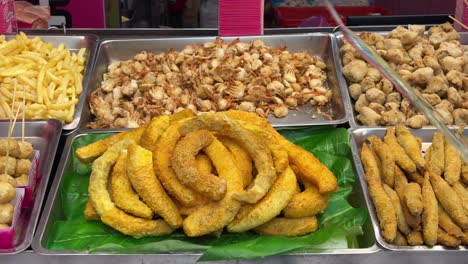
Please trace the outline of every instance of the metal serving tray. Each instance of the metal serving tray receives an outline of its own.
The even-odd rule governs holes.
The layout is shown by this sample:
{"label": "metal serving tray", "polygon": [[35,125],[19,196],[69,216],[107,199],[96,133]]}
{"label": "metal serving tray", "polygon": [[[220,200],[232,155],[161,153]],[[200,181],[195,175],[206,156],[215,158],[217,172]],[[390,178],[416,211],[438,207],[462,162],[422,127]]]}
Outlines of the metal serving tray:
{"label": "metal serving tray", "polygon": [[[89,133],[75,132],[67,137],[67,141],[52,185],[50,189],[48,198],[32,246],[35,252],[45,255],[87,255],[89,253],[69,250],[51,250],[47,248],[49,237],[55,221],[65,219],[60,198],[60,190],[63,184],[62,179],[64,174],[69,174],[73,169],[72,151],[71,147],[74,140]],[[373,228],[368,218],[363,227],[363,235],[356,237],[360,248],[324,249],[319,253],[304,253],[290,254],[288,255],[307,256],[330,254],[366,254],[376,252],[380,248],[376,245],[373,233]],[[365,208],[366,204],[361,185],[357,179],[353,187],[353,192],[349,197],[349,201],[352,206],[357,207]],[[197,256],[202,255],[198,252],[184,252],[173,254],[148,254],[150,255],[171,256],[176,261],[178,256]],[[101,252],[94,253],[99,254],[111,255],[111,253]],[[95,131],[89,134],[97,134],[102,133],[102,131]],[[133,254],[141,254],[138,251]]]}
{"label": "metal serving tray", "polygon": [[[76,129],[78,127],[84,102],[87,94],[89,84],[94,61],[98,47],[98,37],[91,35],[63,36],[65,35],[52,35],[32,34],[27,37],[40,37],[43,41],[51,43],[55,46],[57,46],[61,43],[63,43],[65,47],[74,52],[78,52],[78,50],[82,48],[86,48],[88,50],[85,54],[85,68],[83,74],[83,90],[75,107],[75,111],[72,123],[63,124],[63,129],[68,131]],[[16,35],[7,35],[7,40],[13,39]]]}
{"label": "metal serving tray", "polygon": [[[52,167],[55,154],[59,141],[62,128],[62,123],[54,119],[49,120],[29,121],[25,121],[25,141],[31,143],[34,149],[39,151],[38,175],[41,179],[36,185],[33,195],[33,208],[22,208],[20,216],[19,226],[15,227],[15,233],[14,248],[11,250],[4,250],[0,249],[0,255],[7,254],[14,254],[22,251],[28,248],[31,244],[41,210],[48,182]],[[6,138],[9,125],[9,121],[0,121],[0,138]],[[22,128],[18,122],[12,133],[12,138],[21,139]]]}
{"label": "metal serving tray", "polygon": [[[340,52],[340,48],[344,45],[344,35],[340,32],[336,32],[338,33],[334,33],[335,40],[333,43],[333,56],[335,60],[336,69],[338,77],[339,84],[343,91],[344,96],[343,99],[345,103],[346,111],[350,114],[349,120],[350,126],[354,128],[363,127],[369,127],[361,124],[356,120],[357,113],[354,108],[354,101],[351,97],[348,90],[348,85],[347,81],[342,72],[342,60]],[[468,45],[468,32],[459,32],[460,36],[460,42],[464,45]],[[389,33],[389,30],[384,32],[374,32],[386,37]],[[426,127],[432,127],[431,125]],[[360,33],[359,31],[355,33]]]}
{"label": "metal serving tray", "polygon": [[[318,33],[312,33],[308,34],[261,36],[240,37],[240,40],[246,42],[261,38],[268,45],[277,47],[280,46],[286,46],[289,51],[296,52],[306,50],[310,52],[311,54],[322,58],[328,67],[327,72],[328,79],[327,84],[333,91],[332,103],[323,109],[324,112],[332,110],[334,115],[332,121],[326,118],[317,113],[316,107],[312,107],[309,103],[301,106],[299,111],[290,110],[288,116],[284,118],[275,118],[270,115],[269,120],[274,127],[291,126],[318,125],[334,125],[346,123],[349,116],[343,101],[343,97],[347,94],[346,90],[341,90],[337,77],[338,74],[333,57],[332,47],[335,40],[332,34]],[[216,37],[201,37],[195,38],[150,39],[140,39],[126,40],[120,39],[108,40],[101,42],[97,55],[95,68],[92,76],[88,91],[88,95],[99,87],[105,73],[109,64],[116,61],[128,60],[141,51],[146,51],[156,53],[166,52],[170,48],[177,50],[182,50],[186,45],[193,44],[201,44],[210,41],[214,41]],[[88,101],[86,101],[81,118],[80,129],[87,129],[86,126],[92,119]],[[237,38],[233,37],[225,37],[224,41],[231,41]],[[313,114],[317,117],[314,119],[310,118]]]}
{"label": "metal serving tray", "polygon": [[[367,137],[374,135],[380,138],[384,137],[387,128],[379,127],[381,128],[361,128],[349,129],[351,140],[351,145],[353,158],[362,187],[371,218],[376,240],[380,246],[388,250],[401,251],[412,251],[416,250],[431,251],[436,251],[455,250],[453,249],[438,245],[433,247],[423,246],[396,246],[386,242],[381,235],[379,224],[374,206],[369,194],[367,184],[365,180],[365,174],[359,153],[361,148]],[[435,128],[422,128],[420,129],[410,129],[412,134],[422,139],[422,148],[424,152],[431,144],[434,133],[438,130]],[[461,246],[457,249],[465,251],[468,249],[466,246]],[[463,136],[468,136],[468,129],[464,129]]]}

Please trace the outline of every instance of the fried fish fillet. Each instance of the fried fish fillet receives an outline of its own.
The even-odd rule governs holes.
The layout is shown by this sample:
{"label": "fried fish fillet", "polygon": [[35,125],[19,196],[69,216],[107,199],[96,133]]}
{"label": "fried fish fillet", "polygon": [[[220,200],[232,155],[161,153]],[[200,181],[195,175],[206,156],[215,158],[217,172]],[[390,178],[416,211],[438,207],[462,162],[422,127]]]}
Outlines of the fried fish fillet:
{"label": "fried fish fillet", "polygon": [[439,228],[438,232],[438,236],[437,241],[438,243],[448,247],[456,247],[460,246],[461,242],[460,240],[450,235],[441,229]]}
{"label": "fried fish fillet", "polygon": [[153,118],[147,126],[143,133],[141,137],[140,144],[143,147],[150,151],[154,151],[156,147],[157,142],[160,136],[166,131],[170,124],[170,117],[166,115],[164,115],[157,117]]}
{"label": "fried fish fillet", "polygon": [[406,221],[401,204],[400,200],[396,192],[386,184],[383,184],[384,190],[387,195],[390,199],[395,209],[396,216],[397,220],[397,226],[400,232],[404,234],[408,234],[411,230]]}
{"label": "fried fish fillet", "polygon": [[176,206],[172,200],[167,194],[154,173],[153,169],[152,152],[136,144],[132,144],[128,147],[127,164],[127,175],[135,190],[143,200],[153,211],[164,219],[171,228],[175,229],[182,226],[182,218],[180,215]]}
{"label": "fried fish fillet", "polygon": [[439,221],[438,216],[438,202],[434,192],[431,185],[428,174],[426,174],[424,182],[422,188],[423,208],[422,217],[423,237],[426,245],[431,246],[435,245],[437,241],[437,234],[439,226],[438,225]]}
{"label": "fried fish fillet", "polygon": [[421,188],[419,184],[415,183],[408,183],[404,191],[404,197],[405,197],[404,201],[407,205],[412,215],[418,216],[422,214],[423,209],[423,200],[421,192]]}
{"label": "fried fish fillet", "polygon": [[416,165],[406,153],[404,149],[400,146],[396,137],[394,128],[390,127],[387,127],[387,130],[384,138],[384,142],[388,145],[389,150],[387,151],[394,153],[395,161],[398,166],[402,169],[407,172],[415,172],[416,170]]}
{"label": "fried fish fillet", "polygon": [[308,216],[310,217],[292,218],[288,218],[278,217],[274,218],[268,222],[255,228],[254,230],[259,233],[265,235],[273,235],[286,236],[290,237],[303,235],[317,231],[318,225],[317,218],[314,216]]}
{"label": "fried fish fillet", "polygon": [[452,186],[457,182],[460,180],[461,173],[462,167],[462,159],[461,157],[455,149],[448,141],[449,140],[444,139],[445,153],[444,173],[444,177],[448,184]]}
{"label": "fried fish fillet", "polygon": [[451,218],[440,205],[438,207],[439,225],[442,229],[450,235],[456,237],[454,238],[460,239],[465,236],[464,235],[464,234],[460,227],[455,224]]}
{"label": "fried fish fillet", "polygon": [[457,182],[453,184],[453,189],[460,199],[462,203],[462,205],[466,215],[468,216],[468,192],[464,187],[458,180]]}
{"label": "fried fish fillet", "polygon": [[127,175],[127,151],[121,151],[114,166],[113,170],[111,174],[111,182],[110,186],[112,199],[117,207],[130,214],[143,218],[152,220],[153,216],[153,211],[145,203],[140,200],[140,198],[133,188],[131,183]]}
{"label": "fried fish fillet", "polygon": [[285,217],[290,218],[300,218],[313,216],[317,214],[321,213],[327,208],[328,204],[328,195],[319,193],[317,188],[313,185],[309,183],[304,183],[305,187],[305,190],[299,193],[294,195],[288,205],[283,209],[283,213]]}
{"label": "fried fish fillet", "polygon": [[399,246],[407,246],[408,244],[408,243],[404,235],[401,233],[397,231],[397,234],[393,242],[394,245]]}
{"label": "fried fish fillet", "polygon": [[424,243],[423,237],[421,232],[419,231],[414,231],[410,233],[409,233],[406,238],[407,238],[407,241],[410,246],[416,246],[423,245]]}
{"label": "fried fish fillet", "polygon": [[421,150],[420,152],[419,144],[415,136],[414,137],[411,133],[405,126],[401,125],[397,125],[395,131],[396,129],[397,138],[398,142],[408,155],[411,159],[416,165],[417,168],[422,172],[425,168],[426,163],[424,159],[421,155]]}
{"label": "fried fish fillet", "polygon": [[420,216],[415,216],[411,214],[409,209],[405,201],[404,195],[404,191],[408,183],[406,176],[405,176],[403,171],[397,166],[395,168],[395,191],[397,194],[401,202],[401,206],[404,217],[409,227],[418,232],[420,228],[421,218]]}
{"label": "fried fish fillet", "polygon": [[444,139],[443,135],[439,132],[435,132],[433,138],[431,146],[431,153],[430,160],[428,166],[432,171],[438,175],[442,175],[444,171],[445,161],[445,154]]}
{"label": "fried fish fillet", "polygon": [[196,157],[196,165],[198,170],[202,173],[203,173],[207,174],[212,173],[213,167],[213,166],[210,159],[204,154],[198,154]]}
{"label": "fried fish fillet", "polygon": [[389,186],[393,188],[394,184],[394,173],[395,159],[392,152],[389,151],[389,147],[384,142],[374,135],[368,138],[372,148],[375,152],[379,158],[381,162],[381,174],[383,182]]}
{"label": "fried fish fillet", "polygon": [[231,152],[236,164],[236,165],[241,172],[244,178],[243,183],[245,189],[252,181],[252,172],[253,170],[252,165],[252,160],[249,155],[238,143],[231,139],[227,137],[223,136],[217,136],[218,140],[220,140],[227,149]]}

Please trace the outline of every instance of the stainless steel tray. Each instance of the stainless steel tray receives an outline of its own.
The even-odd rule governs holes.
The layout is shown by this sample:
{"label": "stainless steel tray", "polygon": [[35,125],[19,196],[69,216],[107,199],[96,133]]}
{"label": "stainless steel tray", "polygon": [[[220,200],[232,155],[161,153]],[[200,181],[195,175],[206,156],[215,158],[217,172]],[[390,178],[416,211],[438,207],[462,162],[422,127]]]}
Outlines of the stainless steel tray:
{"label": "stainless steel tray", "polygon": [[[381,235],[379,224],[373,203],[368,192],[368,188],[364,176],[365,175],[359,152],[367,137],[374,135],[380,138],[384,137],[387,128],[380,127],[378,128],[354,128],[349,129],[351,138],[351,143],[352,153],[359,179],[361,183],[367,205],[371,218],[376,240],[380,246],[388,250],[401,251],[412,251],[416,250],[431,251],[438,251],[453,250],[440,245],[432,247],[424,246],[396,246],[386,242]],[[435,128],[423,128],[419,129],[411,129],[412,134],[422,139],[422,149],[425,150],[431,144],[433,136],[437,129]],[[466,246],[461,246],[457,249],[464,251],[468,249]],[[468,136],[468,129],[464,129],[464,136]]]}
{"label": "stainless steel tray", "polygon": [[[25,121],[25,141],[31,143],[34,149],[40,151],[38,170],[38,175],[40,179],[35,188],[33,195],[34,202],[32,208],[22,208],[20,216],[20,225],[15,230],[14,250],[4,250],[0,249],[0,255],[7,254],[14,254],[22,251],[28,248],[31,244],[41,210],[51,171],[55,154],[59,141],[62,128],[62,123],[54,119],[50,120],[30,121]],[[6,138],[9,125],[9,121],[0,121],[0,138]],[[13,131],[12,138],[21,139],[21,125],[17,123],[17,125]]]}
{"label": "stainless steel tray", "polygon": [[[347,81],[342,72],[342,60],[339,49],[344,45],[344,36],[341,32],[333,33],[335,40],[333,43],[333,56],[335,60],[336,69],[338,77],[338,81],[341,88],[342,87],[343,94],[346,94],[343,98],[345,104],[346,110],[350,114],[349,120],[350,126],[354,128],[363,127],[369,127],[363,125],[359,123],[356,119],[357,114],[354,108],[354,101],[351,97],[348,90],[348,85]],[[459,32],[461,37],[460,42],[464,45],[468,45],[468,32]],[[382,32],[374,32],[386,37],[389,33],[389,31]],[[428,127],[433,127],[431,126],[425,126]]]}
{"label": "stainless steel tray", "polygon": [[[343,97],[347,94],[347,90],[341,90],[338,81],[332,49],[334,38],[332,34],[316,33],[308,34],[262,36],[240,37],[241,41],[250,41],[256,39],[262,39],[267,45],[276,46],[286,46],[289,51],[300,51],[307,50],[313,55],[318,56],[324,60],[328,67],[327,72],[328,79],[327,84],[332,90],[334,95],[330,104],[322,110],[333,110],[334,117],[331,121],[317,113],[316,108],[308,104],[301,106],[299,111],[290,110],[288,116],[284,118],[280,118],[268,117],[274,127],[289,126],[320,125],[334,125],[348,122],[348,113],[343,101]],[[150,39],[140,39],[126,40],[120,39],[108,40],[101,42],[96,59],[96,63],[88,91],[88,95],[100,86],[103,75],[107,70],[107,66],[113,62],[131,59],[136,54],[142,51],[146,51],[156,53],[166,52],[169,47],[175,50],[182,50],[186,45],[193,44],[200,44],[210,41],[214,41],[215,37],[201,37],[195,38]],[[80,129],[86,129],[86,125],[92,120],[92,116],[90,112],[88,101],[86,101],[81,118]],[[236,38],[226,36],[225,41],[231,41]],[[313,114],[317,117],[314,119],[310,118]]]}
{"label": "stainless steel tray", "polygon": [[[71,147],[74,140],[89,133],[75,132],[67,137],[67,141],[52,185],[50,189],[49,194],[32,246],[35,252],[46,255],[86,255],[89,253],[67,250],[51,250],[47,248],[49,237],[55,221],[64,219],[60,195],[60,190],[62,186],[63,175],[70,173],[73,169],[72,151]],[[332,254],[366,254],[376,252],[380,248],[376,246],[375,239],[373,235],[373,228],[368,218],[363,227],[363,235],[357,237],[359,248],[325,249],[319,253],[308,253],[288,254],[295,256],[308,256]],[[365,208],[366,204],[361,185],[357,179],[353,187],[353,191],[349,198],[350,204],[355,207]],[[170,256],[175,258],[178,256],[198,256],[202,254],[195,252],[186,252],[174,254],[151,254],[149,255]],[[91,134],[97,134],[102,133],[101,131],[95,131]],[[113,255],[110,253],[103,253],[95,252],[98,254]],[[139,252],[134,253],[139,255]]]}
{"label": "stainless steel tray", "polygon": [[[66,36],[60,35],[52,35],[32,34],[27,37],[40,37],[43,41],[51,43],[55,46],[60,45],[58,44],[63,43],[65,47],[74,52],[78,52],[79,49],[84,48],[88,49],[85,55],[86,62],[85,69],[83,75],[83,90],[75,107],[75,111],[73,121],[69,123],[63,125],[63,129],[68,131],[76,129],[78,127],[83,107],[87,93],[92,71],[96,54],[98,47],[98,40],[97,36],[89,35]],[[8,35],[6,39],[11,39],[15,37],[15,35]]]}

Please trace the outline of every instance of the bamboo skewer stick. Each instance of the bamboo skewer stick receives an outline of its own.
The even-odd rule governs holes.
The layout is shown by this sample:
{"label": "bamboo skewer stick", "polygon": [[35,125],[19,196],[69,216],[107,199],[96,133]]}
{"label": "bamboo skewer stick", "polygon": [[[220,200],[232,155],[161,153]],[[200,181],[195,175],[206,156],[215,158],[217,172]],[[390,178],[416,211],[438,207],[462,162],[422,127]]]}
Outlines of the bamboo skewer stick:
{"label": "bamboo skewer stick", "polygon": [[[468,26],[465,25],[460,21],[454,17],[450,15],[449,14],[449,18],[451,18],[451,19],[462,27],[466,30],[468,30]],[[466,3],[467,0],[465,0]]]}

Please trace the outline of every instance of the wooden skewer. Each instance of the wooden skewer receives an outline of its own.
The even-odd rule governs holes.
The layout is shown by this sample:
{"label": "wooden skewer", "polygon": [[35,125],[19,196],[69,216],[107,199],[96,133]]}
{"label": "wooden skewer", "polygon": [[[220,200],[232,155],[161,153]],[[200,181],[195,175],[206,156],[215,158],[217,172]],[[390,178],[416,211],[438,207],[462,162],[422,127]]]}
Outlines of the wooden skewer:
{"label": "wooden skewer", "polygon": [[22,143],[24,143],[25,127],[25,110],[26,106],[25,102],[26,90],[24,85],[23,87],[23,96],[22,113],[22,135],[21,140],[22,138]]}
{"label": "wooden skewer", "polygon": [[16,94],[17,82],[15,78],[14,81],[14,89],[11,107],[11,114],[9,122],[9,125],[7,133],[7,146],[6,159],[5,163],[4,174],[7,174],[8,161],[10,148],[10,143],[12,131],[13,123],[12,119],[13,117],[14,109],[14,105],[16,98]]}
{"label": "wooden skewer", "polygon": [[468,30],[468,26],[464,25],[464,24],[454,17],[450,15],[449,16],[452,20],[458,24],[466,30]]}

